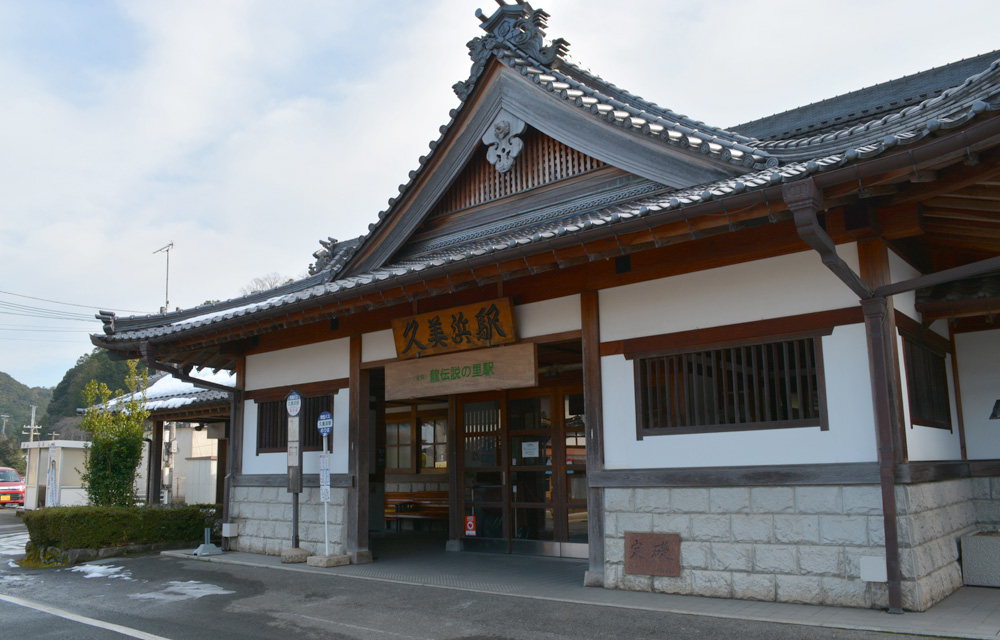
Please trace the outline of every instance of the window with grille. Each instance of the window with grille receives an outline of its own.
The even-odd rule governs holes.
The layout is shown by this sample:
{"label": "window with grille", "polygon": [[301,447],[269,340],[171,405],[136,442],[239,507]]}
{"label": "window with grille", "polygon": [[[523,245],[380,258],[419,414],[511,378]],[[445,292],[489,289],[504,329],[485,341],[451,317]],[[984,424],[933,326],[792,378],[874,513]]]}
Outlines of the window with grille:
{"label": "window with grille", "polygon": [[911,424],[951,430],[951,416],[945,354],[931,347],[925,343],[904,335],[903,346]]}
{"label": "window with grille", "polygon": [[718,348],[651,353],[634,358],[635,370],[638,436],[652,435],[816,426],[827,429],[820,335],[740,344]]}
{"label": "window with grille", "polygon": [[[288,418],[285,400],[258,402],[257,441],[257,453],[287,451],[287,440]],[[322,437],[316,427],[320,412],[332,410],[331,394],[323,394],[303,398],[302,408],[299,415],[303,450],[318,451],[322,450]]]}

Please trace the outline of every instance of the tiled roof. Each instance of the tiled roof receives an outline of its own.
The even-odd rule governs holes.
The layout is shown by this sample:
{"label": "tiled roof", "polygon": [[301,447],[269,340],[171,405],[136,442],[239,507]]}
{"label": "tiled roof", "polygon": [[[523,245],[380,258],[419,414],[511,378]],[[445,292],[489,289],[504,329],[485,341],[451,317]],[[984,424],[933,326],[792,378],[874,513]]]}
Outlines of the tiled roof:
{"label": "tiled roof", "polygon": [[761,141],[798,139],[850,128],[858,124],[873,121],[940,95],[946,90],[959,85],[968,78],[982,71],[1000,57],[1000,49],[838,96],[731,127],[730,129]]}
{"label": "tiled roof", "polygon": [[[364,239],[344,243],[326,242],[308,278],[259,294],[190,310],[140,318],[117,318],[102,311],[106,334],[93,337],[97,345],[146,340],[201,330],[306,304],[317,304],[396,286],[395,280],[456,263],[490,256],[499,261],[523,255],[526,246],[571,235],[584,242],[593,231],[647,216],[651,226],[688,207],[808,177],[918,142],[935,133],[962,126],[982,113],[1000,110],[1000,61],[939,95],[872,122],[803,139],[763,142],[686,118],[613,86],[567,58],[564,40],[542,45],[546,14],[525,4],[502,5],[491,18],[481,17],[488,34],[469,43],[473,66],[470,78],[455,85],[463,104],[430,144],[432,154],[451,127],[490,60],[495,59],[515,70],[542,90],[585,111],[609,124],[667,145],[693,149],[727,163],[743,165],[749,171],[741,176],[664,192],[637,194],[631,201],[552,212],[513,228],[492,227],[488,234],[470,233],[452,238],[446,246],[433,246],[361,275],[339,276],[340,270]],[[408,182],[398,187],[401,194],[411,187],[429,159],[423,156]],[[391,198],[389,211],[378,213],[382,220],[397,202]]]}
{"label": "tiled roof", "polygon": [[[152,413],[183,408],[190,409],[206,405],[212,405],[229,402],[229,394],[219,390],[200,388],[189,382],[178,380],[165,373],[158,373],[150,378],[150,383],[146,391],[146,401],[145,408]],[[215,373],[205,370],[192,372],[192,376],[207,381],[235,388],[235,376],[226,371]],[[118,403],[118,399],[112,399],[107,404],[107,408],[114,410]]]}

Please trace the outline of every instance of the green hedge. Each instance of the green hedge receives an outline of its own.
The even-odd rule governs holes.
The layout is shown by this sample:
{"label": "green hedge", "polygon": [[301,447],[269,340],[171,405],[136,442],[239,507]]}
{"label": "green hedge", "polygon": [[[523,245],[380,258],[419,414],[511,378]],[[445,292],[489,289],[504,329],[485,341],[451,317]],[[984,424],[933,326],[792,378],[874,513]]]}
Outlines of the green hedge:
{"label": "green hedge", "polygon": [[205,527],[212,528],[214,538],[220,534],[221,505],[183,505],[178,506],[125,507],[98,506],[56,507],[27,511],[22,515],[32,543],[36,548],[87,549],[167,542],[190,542],[203,540]]}

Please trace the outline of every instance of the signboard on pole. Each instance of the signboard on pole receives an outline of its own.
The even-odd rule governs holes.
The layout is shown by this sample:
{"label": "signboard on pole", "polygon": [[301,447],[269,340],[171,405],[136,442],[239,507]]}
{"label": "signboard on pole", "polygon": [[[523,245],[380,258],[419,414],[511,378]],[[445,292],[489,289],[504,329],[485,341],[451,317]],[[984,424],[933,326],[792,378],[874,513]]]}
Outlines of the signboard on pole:
{"label": "signboard on pole", "polygon": [[333,425],[333,421],[331,413],[327,411],[323,411],[319,416],[317,423],[318,430],[321,435],[326,436],[332,432]]}
{"label": "signboard on pole", "polygon": [[321,501],[325,503],[330,502],[330,484],[331,480],[330,471],[330,455],[325,452],[319,455],[319,470],[320,492]]}
{"label": "signboard on pole", "polygon": [[47,473],[47,485],[45,506],[58,506],[59,491],[56,468],[56,464],[57,448],[54,442],[49,447],[49,457]]}
{"label": "signboard on pole", "polygon": [[300,444],[300,426],[299,415],[302,404],[301,396],[293,389],[286,398],[286,408],[288,415],[287,454],[288,484],[287,488],[288,492],[295,494],[301,493],[302,487],[301,453]]}

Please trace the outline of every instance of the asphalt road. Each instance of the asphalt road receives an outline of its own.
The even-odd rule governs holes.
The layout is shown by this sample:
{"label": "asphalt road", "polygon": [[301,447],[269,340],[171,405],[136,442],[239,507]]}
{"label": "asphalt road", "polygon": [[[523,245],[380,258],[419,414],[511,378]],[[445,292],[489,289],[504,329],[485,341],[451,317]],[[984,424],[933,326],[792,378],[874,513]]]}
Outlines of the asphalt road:
{"label": "asphalt road", "polygon": [[0,535],[7,533],[22,532],[26,530],[20,518],[16,514],[18,509],[8,506],[0,506]]}
{"label": "asphalt road", "polygon": [[753,622],[564,603],[288,571],[199,562],[155,556],[139,556],[51,570],[24,570],[0,556],[0,636],[3,640],[136,637],[151,640],[201,640],[225,638],[318,638],[342,640],[580,640],[616,638],[728,638],[772,640],[889,638],[882,634]]}

